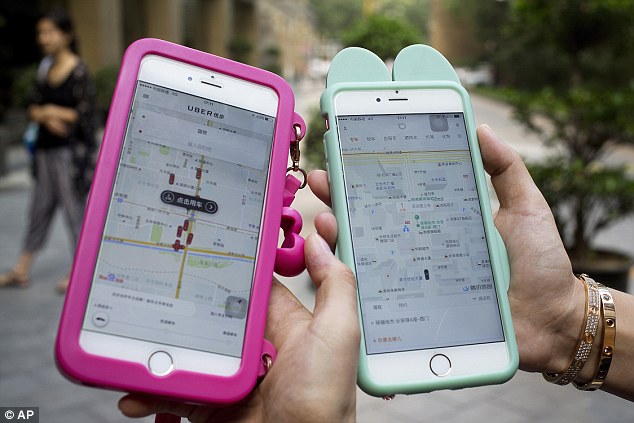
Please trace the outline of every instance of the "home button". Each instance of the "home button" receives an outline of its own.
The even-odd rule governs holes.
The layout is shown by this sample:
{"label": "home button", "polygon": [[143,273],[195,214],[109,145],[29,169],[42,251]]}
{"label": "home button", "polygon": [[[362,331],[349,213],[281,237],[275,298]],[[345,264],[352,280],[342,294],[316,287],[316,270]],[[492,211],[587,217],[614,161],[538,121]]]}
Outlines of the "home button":
{"label": "home button", "polygon": [[451,369],[451,362],[448,357],[442,354],[436,354],[431,358],[430,363],[430,368],[433,373],[437,376],[441,377],[446,376],[450,373]]}
{"label": "home button", "polygon": [[168,374],[172,371],[174,367],[172,358],[167,352],[161,351],[155,351],[150,357],[148,361],[148,367],[151,372],[155,375],[160,376],[164,376]]}

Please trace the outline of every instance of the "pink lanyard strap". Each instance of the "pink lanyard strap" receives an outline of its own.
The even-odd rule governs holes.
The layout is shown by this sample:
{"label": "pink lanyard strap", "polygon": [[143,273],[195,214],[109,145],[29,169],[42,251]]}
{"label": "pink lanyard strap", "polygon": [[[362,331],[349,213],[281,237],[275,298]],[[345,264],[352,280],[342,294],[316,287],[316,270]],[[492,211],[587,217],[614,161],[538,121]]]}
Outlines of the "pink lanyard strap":
{"label": "pink lanyard strap", "polygon": [[295,114],[295,122],[293,126],[293,135],[290,146],[290,154],[292,162],[292,166],[288,167],[287,172],[298,172],[303,175],[304,181],[300,182],[296,177],[289,173],[287,174],[283,197],[283,206],[280,226],[284,233],[284,239],[281,246],[277,250],[274,271],[280,275],[288,277],[296,276],[305,270],[304,251],[304,239],[300,234],[303,224],[301,216],[296,210],[290,207],[294,199],[297,191],[305,187],[307,176],[305,171],[299,167],[300,152],[299,143],[304,136],[306,127],[303,119],[297,114]]}

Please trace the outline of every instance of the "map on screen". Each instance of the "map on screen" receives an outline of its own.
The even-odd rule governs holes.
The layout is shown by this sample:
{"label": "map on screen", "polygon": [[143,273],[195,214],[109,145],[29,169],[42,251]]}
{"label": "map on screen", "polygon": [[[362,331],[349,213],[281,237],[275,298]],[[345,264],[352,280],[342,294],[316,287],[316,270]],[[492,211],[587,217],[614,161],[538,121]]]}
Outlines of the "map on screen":
{"label": "map on screen", "polygon": [[463,113],[419,114],[339,116],[338,123],[356,271],[367,352],[371,354],[501,341],[503,337],[493,277],[464,120]]}
{"label": "map on screen", "polygon": [[94,275],[89,305],[83,329],[240,357],[256,256],[275,118],[139,81],[132,107]]}

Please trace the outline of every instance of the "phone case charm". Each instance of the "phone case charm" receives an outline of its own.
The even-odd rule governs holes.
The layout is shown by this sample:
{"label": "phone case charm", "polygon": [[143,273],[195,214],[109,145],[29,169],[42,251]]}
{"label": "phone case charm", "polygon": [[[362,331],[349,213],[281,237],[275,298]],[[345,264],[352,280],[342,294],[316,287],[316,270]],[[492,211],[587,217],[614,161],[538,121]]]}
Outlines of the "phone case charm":
{"label": "phone case charm", "polygon": [[[299,143],[305,135],[306,131],[306,126],[303,119],[297,114],[295,114],[295,122],[293,126],[293,135],[290,144],[290,157],[293,165],[288,167],[283,196],[283,206],[280,226],[284,233],[284,239],[281,246],[277,250],[275,262],[275,272],[283,276],[289,277],[296,276],[305,270],[304,254],[304,239],[299,235],[303,225],[301,216],[298,211],[290,207],[295,198],[296,192],[306,186],[307,180],[307,175],[305,170],[299,167],[300,153]],[[303,181],[299,180],[289,172],[297,173],[298,172],[302,175]]]}

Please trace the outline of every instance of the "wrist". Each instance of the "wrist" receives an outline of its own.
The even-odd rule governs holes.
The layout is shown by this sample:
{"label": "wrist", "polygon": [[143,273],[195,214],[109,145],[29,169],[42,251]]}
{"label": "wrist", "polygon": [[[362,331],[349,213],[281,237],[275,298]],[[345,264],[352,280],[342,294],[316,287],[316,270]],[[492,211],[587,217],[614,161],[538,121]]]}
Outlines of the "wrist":
{"label": "wrist", "polygon": [[[585,310],[586,296],[584,284],[579,281],[577,277],[571,274],[571,282],[569,291],[562,301],[561,318],[557,320],[559,322],[553,329],[552,335],[553,339],[550,358],[544,365],[543,372],[560,374],[564,372],[569,366],[575,354],[581,333],[583,329]],[[594,340],[595,344],[599,338],[597,335]],[[596,352],[594,347],[591,352]],[[595,356],[591,355],[590,359]]]}

